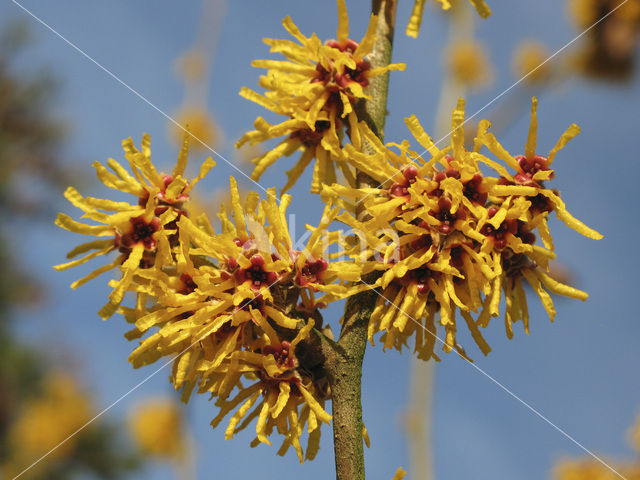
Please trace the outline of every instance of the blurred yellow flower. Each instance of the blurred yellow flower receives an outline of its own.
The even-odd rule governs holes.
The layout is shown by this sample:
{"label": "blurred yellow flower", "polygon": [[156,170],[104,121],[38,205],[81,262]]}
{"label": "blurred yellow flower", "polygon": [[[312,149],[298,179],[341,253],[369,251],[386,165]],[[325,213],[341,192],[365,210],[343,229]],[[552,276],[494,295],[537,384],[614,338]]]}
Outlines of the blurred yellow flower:
{"label": "blurred yellow flower", "polygon": [[567,9],[569,16],[576,26],[577,27],[582,29],[587,28],[597,21],[600,8],[601,0],[568,0],[567,5]]}
{"label": "blurred yellow flower", "polygon": [[135,406],[129,414],[129,428],[132,436],[141,450],[147,454],[174,460],[180,459],[185,452],[185,427],[181,409],[172,399],[159,397],[146,400]]}
{"label": "blurred yellow flower", "polygon": [[574,57],[571,66],[580,73],[591,78],[617,81],[630,79],[635,68],[636,58],[635,54],[639,40],[640,22],[640,0],[570,0],[568,7],[569,14],[578,29],[582,31],[589,29],[578,51]]}
{"label": "blurred yellow flower", "polygon": [[[553,480],[614,480],[622,478],[626,480],[640,480],[640,464],[637,460],[624,462],[614,461],[607,459],[605,464],[591,457],[573,459],[566,458],[557,462],[553,470]],[[636,451],[640,453],[640,416],[638,416],[635,423],[628,432],[629,439],[631,444]]]}
{"label": "blurred yellow flower", "polygon": [[640,452],[640,415],[638,415],[634,424],[629,430],[628,435],[629,442],[634,449],[638,452]]}
{"label": "blurred yellow flower", "polygon": [[553,469],[553,480],[618,480],[622,477],[626,480],[640,480],[640,468],[632,464],[620,465],[614,462],[613,467],[620,475],[611,470],[601,463],[593,459],[568,459],[560,461]]}
{"label": "blurred yellow flower", "polygon": [[185,131],[188,132],[190,138],[189,145],[192,150],[207,150],[211,148],[215,149],[219,147],[222,135],[219,126],[211,114],[206,109],[195,106],[186,105],[176,114],[175,119],[180,126],[179,128],[172,121],[169,125],[171,137],[175,143],[180,144],[183,140],[185,135]]}
{"label": "blurred yellow flower", "polygon": [[551,63],[543,63],[549,58],[550,53],[542,43],[535,40],[528,40],[520,43],[514,52],[512,63],[512,69],[515,76],[519,79],[523,79],[523,82],[530,85],[539,85],[549,80],[551,73]]}
{"label": "blurred yellow flower", "polygon": [[44,455],[51,451],[45,458],[24,474],[24,478],[39,478],[51,463],[62,460],[72,454],[76,446],[77,438],[73,434],[90,420],[92,413],[89,399],[72,377],[64,373],[57,372],[51,374],[46,380],[42,395],[26,403],[16,421],[11,425],[7,435],[8,443],[14,456],[10,464],[3,467],[4,471],[8,478],[12,478]]}
{"label": "blurred yellow flower", "polygon": [[491,81],[492,75],[492,68],[485,48],[477,40],[465,40],[458,41],[449,46],[446,59],[447,66],[449,74],[454,81],[467,87],[474,88],[478,88],[486,85]]}
{"label": "blurred yellow flower", "polygon": [[588,28],[611,12],[614,11],[610,16],[616,19],[631,22],[636,22],[640,21],[640,0],[568,0],[567,5],[567,9],[569,16],[577,28],[582,29]]}

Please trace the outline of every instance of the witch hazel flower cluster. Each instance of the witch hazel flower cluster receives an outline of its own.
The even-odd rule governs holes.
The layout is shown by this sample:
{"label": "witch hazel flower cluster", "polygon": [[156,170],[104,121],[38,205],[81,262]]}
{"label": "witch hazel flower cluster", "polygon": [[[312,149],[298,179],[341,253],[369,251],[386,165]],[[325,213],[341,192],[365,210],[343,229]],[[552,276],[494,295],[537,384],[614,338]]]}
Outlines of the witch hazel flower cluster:
{"label": "witch hazel flower cluster", "polygon": [[[513,337],[513,322],[522,321],[525,331],[529,332],[529,316],[525,284],[538,295],[552,322],[556,313],[550,293],[586,300],[586,293],[556,281],[549,273],[549,262],[556,257],[548,223],[549,215],[554,214],[568,226],[589,238],[600,239],[601,235],[572,216],[557,191],[545,185],[555,176],[551,166],[557,154],[580,130],[572,124],[546,156],[537,154],[537,101],[533,98],[529,135],[522,155],[513,156],[502,147],[490,130],[489,121],[480,121],[472,152],[466,149],[464,143],[464,102],[461,98],[452,116],[451,145],[440,150],[426,133],[415,116],[405,119],[406,125],[424,150],[423,155],[411,150],[408,142],[383,144],[370,132],[365,134],[375,152],[369,155],[347,145],[348,154],[357,169],[367,174],[379,184],[379,188],[353,188],[341,185],[326,186],[323,193],[327,201],[348,207],[355,201],[368,213],[364,220],[357,219],[346,209],[337,218],[357,231],[368,232],[368,245],[357,242],[346,252],[363,265],[362,276],[373,271],[379,274],[372,287],[379,288],[380,294],[369,323],[369,339],[373,345],[375,334],[381,332],[384,348],[403,349],[413,337],[415,353],[422,359],[438,358],[434,350],[440,326],[444,331],[443,349],[448,352],[454,349],[466,357],[465,349],[457,342],[458,313],[482,352],[488,355],[490,348],[481,333],[493,317],[499,316],[501,299],[505,299],[504,318],[507,336]],[[360,130],[367,131],[363,122]]]}

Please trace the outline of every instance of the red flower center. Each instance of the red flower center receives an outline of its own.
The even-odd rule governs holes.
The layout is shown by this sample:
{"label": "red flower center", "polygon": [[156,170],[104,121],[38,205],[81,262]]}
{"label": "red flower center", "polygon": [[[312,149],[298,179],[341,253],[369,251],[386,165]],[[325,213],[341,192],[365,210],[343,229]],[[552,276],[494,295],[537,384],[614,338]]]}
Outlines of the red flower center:
{"label": "red flower center", "polygon": [[316,260],[307,260],[298,274],[296,278],[296,282],[299,286],[306,287],[310,283],[318,283],[322,282],[323,273],[328,269],[328,263],[325,259],[321,258]]}
{"label": "red flower center", "polygon": [[115,242],[118,247],[129,249],[133,248],[137,244],[142,243],[147,250],[153,250],[156,246],[156,241],[153,237],[154,233],[160,230],[160,221],[158,217],[154,217],[149,221],[145,221],[144,216],[141,216],[130,219],[130,225],[131,231],[122,235],[116,234]]}
{"label": "red flower center", "polygon": [[536,186],[540,185],[531,178],[539,171],[544,171],[548,170],[547,165],[547,157],[536,155],[532,158],[528,158],[524,156],[518,156],[514,158],[518,163],[521,169],[514,177],[515,183],[532,186]]}
{"label": "red flower center", "polygon": [[295,359],[291,350],[291,344],[287,341],[282,341],[280,346],[276,346],[268,345],[263,348],[263,352],[265,355],[272,354],[278,366],[286,368],[291,369],[295,367]]}
{"label": "red flower center", "polygon": [[251,267],[238,269],[235,273],[236,280],[241,283],[249,281],[251,284],[251,288],[255,290],[259,290],[264,287],[267,288],[273,284],[277,280],[278,276],[275,272],[269,272],[264,270],[265,261],[261,255],[257,254],[251,257]]}

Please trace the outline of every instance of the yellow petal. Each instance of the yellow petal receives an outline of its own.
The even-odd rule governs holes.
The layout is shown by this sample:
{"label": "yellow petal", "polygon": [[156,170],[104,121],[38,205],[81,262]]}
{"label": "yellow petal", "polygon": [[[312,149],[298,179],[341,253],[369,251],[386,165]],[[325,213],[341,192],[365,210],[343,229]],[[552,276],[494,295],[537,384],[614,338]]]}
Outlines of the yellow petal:
{"label": "yellow petal", "polygon": [[409,37],[417,38],[420,28],[422,22],[422,18],[425,4],[426,0],[415,0],[408,25],[406,31],[406,35],[411,36]]}
{"label": "yellow petal", "polygon": [[585,292],[557,281],[545,273],[537,269],[534,272],[544,285],[553,293],[585,301],[586,301],[589,295]]}
{"label": "yellow petal", "polygon": [[113,264],[109,264],[101,267],[95,270],[89,274],[82,278],[73,282],[70,286],[73,289],[75,289],[100,275],[117,267],[117,265]]}
{"label": "yellow petal", "polygon": [[537,98],[532,96],[531,117],[527,141],[525,147],[525,154],[526,158],[531,159],[535,156],[536,145],[537,141],[537,130],[538,126],[537,117]]}
{"label": "yellow petal", "polygon": [[558,151],[562,149],[573,138],[579,134],[580,128],[575,124],[571,124],[568,128],[563,134],[560,138],[557,143],[552,149],[549,153],[547,159],[547,167],[553,162]]}
{"label": "yellow petal", "polygon": [[345,0],[337,0],[338,16],[337,40],[340,45],[345,44],[349,37],[349,22]]}
{"label": "yellow petal", "polygon": [[283,381],[279,383],[279,388],[280,392],[278,398],[276,402],[270,410],[271,416],[274,418],[278,417],[289,400],[290,392],[290,386],[288,382]]}
{"label": "yellow petal", "polygon": [[551,298],[547,291],[543,288],[542,284],[537,276],[529,269],[523,269],[522,273],[539,297],[544,307],[548,314],[551,321],[553,322],[555,317],[556,311]]}
{"label": "yellow petal", "polygon": [[179,153],[176,165],[173,171],[173,176],[175,177],[183,175],[185,171],[187,163],[188,152],[189,136],[185,131],[183,137],[181,149]]}
{"label": "yellow petal", "polygon": [[108,253],[115,248],[112,243],[103,249],[94,251],[80,258],[67,263],[61,264],[54,266],[54,270],[60,271],[68,269],[77,266],[97,257]]}
{"label": "yellow petal", "polygon": [[258,440],[263,443],[270,445],[271,443],[265,435],[266,431],[266,427],[270,405],[265,401],[260,412],[256,427],[256,431]]}
{"label": "yellow petal", "polygon": [[414,137],[431,155],[436,155],[439,151],[432,139],[425,131],[421,125],[416,115],[412,115],[409,117],[404,119],[405,123],[411,132]]}
{"label": "yellow petal", "polygon": [[310,393],[300,384],[299,390],[306,402],[313,411],[319,420],[328,424],[330,423],[332,416],[328,414]]}
{"label": "yellow petal", "polygon": [[241,406],[232,417],[229,422],[227,429],[225,431],[225,440],[230,440],[235,432],[236,427],[239,422],[246,414],[260,396],[260,392],[257,391],[248,399]]}
{"label": "yellow petal", "polygon": [[295,348],[298,343],[303,340],[307,338],[311,330],[313,329],[315,322],[313,318],[309,318],[307,324],[300,330],[296,336],[291,342],[290,349],[295,352]]}
{"label": "yellow petal", "polygon": [[548,197],[554,204],[556,216],[568,226],[584,236],[597,240],[603,239],[603,235],[587,226],[583,223],[574,217],[568,212],[564,203],[559,197],[549,190],[542,190],[539,192]]}
{"label": "yellow petal", "polygon": [[393,480],[401,480],[406,476],[407,472],[405,471],[400,467],[399,467],[395,473],[392,479]]}
{"label": "yellow petal", "polygon": [[453,152],[454,157],[458,160],[462,158],[464,151],[464,126],[465,106],[465,102],[463,98],[458,98],[457,105],[452,114],[452,128],[451,133]]}
{"label": "yellow petal", "polygon": [[490,16],[491,15],[491,11],[490,9],[484,0],[470,0],[470,3],[474,6],[478,13],[482,18],[486,18]]}
{"label": "yellow petal", "polygon": [[59,213],[55,221],[55,224],[60,227],[75,233],[98,236],[105,236],[114,235],[114,231],[113,228],[107,225],[97,225],[95,226],[83,224],[75,221],[65,214]]}
{"label": "yellow petal", "polygon": [[[376,36],[375,32],[377,23],[377,16],[371,15],[366,33],[356,49],[353,54],[353,58],[357,61],[361,59],[370,53],[376,40]],[[371,75],[371,70],[368,74]]]}

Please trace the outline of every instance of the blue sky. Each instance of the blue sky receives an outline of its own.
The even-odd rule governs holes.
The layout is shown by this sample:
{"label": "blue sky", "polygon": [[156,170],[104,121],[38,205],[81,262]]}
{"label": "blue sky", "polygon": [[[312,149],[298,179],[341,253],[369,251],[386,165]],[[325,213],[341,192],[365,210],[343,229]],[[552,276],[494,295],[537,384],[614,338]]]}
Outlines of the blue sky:
{"label": "blue sky", "polygon": [[[557,221],[552,224],[558,256],[574,274],[576,286],[590,293],[588,303],[558,298],[556,323],[551,324],[534,296],[530,294],[531,334],[527,337],[518,323],[514,340],[507,341],[499,317],[485,332],[493,351],[487,358],[469,346],[475,364],[595,453],[622,459],[633,456],[624,436],[640,407],[638,376],[640,328],[635,299],[639,259],[632,240],[638,235],[637,203],[640,85],[637,77],[628,85],[601,84],[575,77],[544,91],[514,89],[496,103],[536,94],[539,98],[539,150],[547,152],[570,123],[579,123],[583,132],[557,157],[555,186],[561,190],[571,213],[606,236],[599,243],[583,238]],[[517,401],[479,371],[451,353],[436,368],[433,444],[438,479],[538,479],[548,477],[553,462],[561,456],[583,454],[576,445]],[[163,111],[172,115],[182,103],[183,87],[173,68],[175,59],[194,43],[201,2],[60,0],[56,2],[23,1],[23,5]],[[81,270],[57,273],[51,269],[79,239],[50,225],[28,226],[20,248],[29,253],[24,260],[50,290],[45,310],[21,313],[18,328],[22,337],[58,358],[70,359],[95,397],[96,405],[106,407],[154,371],[153,367],[134,372],[126,360],[133,346],[122,337],[126,327],[118,317],[103,323],[95,313],[109,291],[100,279],[72,293],[67,285],[82,274]],[[92,161],[122,158],[120,140],[150,132],[155,163],[169,169],[178,153],[167,137],[167,119],[35,20],[30,20],[38,41],[21,59],[21,69],[48,64],[63,82],[57,109],[72,129],[63,154],[85,177],[93,176]],[[221,126],[227,139],[219,154],[233,159],[233,143],[264,111],[236,95],[241,86],[256,88],[259,71],[250,67],[252,58],[269,58],[263,37],[286,38],[280,19],[289,14],[305,33],[317,32],[321,38],[335,37],[336,15],[334,2],[291,1],[267,2],[247,0],[226,5],[211,78],[209,108]],[[386,141],[398,141],[410,135],[401,119],[415,112],[427,128],[432,127],[442,79],[442,53],[447,33],[446,17],[428,8],[420,37],[414,41],[403,34],[412,1],[400,1],[394,60],[408,63],[407,71],[392,76]],[[321,451],[316,461],[300,466],[294,456],[278,457],[273,447],[249,448],[249,433],[225,443],[222,429],[212,430],[208,423],[217,411],[206,398],[196,398],[189,407],[189,424],[197,442],[198,479],[297,476],[318,479],[333,475],[331,432],[326,427]],[[373,442],[365,457],[370,479],[390,478],[397,467],[409,465],[407,444],[400,421],[407,402],[409,356],[369,348],[364,362],[364,417]],[[563,1],[520,2],[491,0],[494,16],[477,24],[477,35],[488,47],[495,70],[493,87],[468,97],[468,112],[474,112],[515,82],[509,68],[512,50],[519,39],[541,38],[553,52],[576,36],[566,18]],[[168,371],[162,371],[105,414],[120,419],[131,405],[148,395],[169,392]],[[295,199],[292,209],[304,223],[317,223],[322,206],[307,193],[305,179],[292,192]],[[527,101],[522,112],[500,136],[510,151],[521,150],[527,135]],[[226,186],[233,169],[219,158],[214,174],[198,187],[205,201],[214,189]],[[362,37],[366,25],[368,1],[347,1],[354,38]],[[0,19],[31,18],[11,1],[0,2]],[[266,187],[284,185],[283,169],[273,168],[260,181]],[[143,478],[172,479],[169,469],[157,465],[144,471]],[[57,191],[49,200],[65,212],[75,214]],[[87,183],[85,193],[103,193],[97,185]],[[192,165],[203,161],[204,155],[192,155]],[[337,326],[338,310],[330,323]]]}

